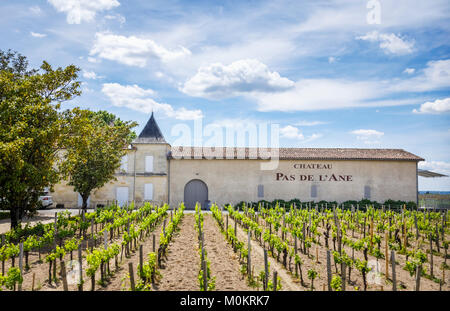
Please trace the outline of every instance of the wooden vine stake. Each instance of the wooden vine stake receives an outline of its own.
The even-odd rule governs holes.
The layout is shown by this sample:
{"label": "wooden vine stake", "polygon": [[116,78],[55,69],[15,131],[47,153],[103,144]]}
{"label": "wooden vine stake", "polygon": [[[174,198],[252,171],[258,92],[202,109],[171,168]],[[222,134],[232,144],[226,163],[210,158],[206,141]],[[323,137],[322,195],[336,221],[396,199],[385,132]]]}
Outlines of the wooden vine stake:
{"label": "wooden vine stake", "polygon": [[265,273],[264,288],[265,292],[268,288],[268,281],[269,273],[268,264],[267,251],[268,250],[264,249],[264,261]]}
{"label": "wooden vine stake", "polygon": [[[20,274],[23,275],[23,242],[21,242],[19,248],[20,246],[19,260],[19,264]],[[18,284],[18,291],[22,291],[22,284],[20,281]]]}
{"label": "wooden vine stake", "polygon": [[248,251],[247,266],[247,270],[249,281],[251,278],[251,245],[251,232],[249,228],[248,233]]}
{"label": "wooden vine stake", "polygon": [[385,275],[386,279],[389,279],[389,266],[388,249],[388,241],[389,243],[388,234],[389,233],[385,232]]}
{"label": "wooden vine stake", "polygon": [[416,286],[415,290],[418,291],[420,291],[420,285],[421,271],[421,267],[419,264],[416,269]]}
{"label": "wooden vine stake", "polygon": [[83,291],[83,278],[82,261],[82,250],[81,243],[78,248],[78,252],[79,270],[79,280],[78,289],[79,291]]}
{"label": "wooden vine stake", "polygon": [[139,268],[141,277],[143,278],[143,245],[140,245],[139,250]]}
{"label": "wooden vine stake", "polygon": [[61,261],[61,272],[60,270],[62,280],[63,282],[63,289],[64,291],[68,291],[68,287],[66,271],[65,262],[63,261]]}
{"label": "wooden vine stake", "polygon": [[346,265],[343,261],[341,268],[342,280],[342,291],[346,291]]}
{"label": "wooden vine stake", "polygon": [[373,232],[374,232],[373,228],[374,226],[373,217],[371,217],[370,228],[370,249],[374,248],[373,247]]}
{"label": "wooden vine stake", "polygon": [[417,218],[417,214],[414,214],[414,220],[416,232],[416,240],[420,239],[419,238],[419,232]]}
{"label": "wooden vine stake", "polygon": [[31,290],[34,291],[35,278],[35,274],[33,271],[32,278],[32,286]]}
{"label": "wooden vine stake", "polygon": [[330,250],[327,250],[327,275],[328,291],[330,291],[332,290],[331,285],[331,257]]}
{"label": "wooden vine stake", "polygon": [[433,254],[432,241],[433,243],[432,239],[432,235],[431,232],[429,236],[430,252],[430,274],[432,278],[433,276]]}
{"label": "wooden vine stake", "polygon": [[154,254],[156,251],[156,245],[155,234],[153,234],[152,247]]}
{"label": "wooden vine stake", "polygon": [[[296,257],[297,253],[297,237],[298,236],[294,235],[294,258]],[[297,277],[298,273],[298,266],[299,265],[295,264],[295,274]]]}
{"label": "wooden vine stake", "polygon": [[131,262],[129,262],[129,270],[130,280],[131,290],[134,291],[135,291],[135,285],[133,269],[133,263]]}
{"label": "wooden vine stake", "polygon": [[273,291],[276,291],[277,289],[277,271],[274,271],[273,276]]}
{"label": "wooden vine stake", "polygon": [[226,226],[225,230],[226,234],[226,238],[228,239],[228,224],[229,222],[228,217],[228,213],[226,216]]}
{"label": "wooden vine stake", "polygon": [[396,285],[396,277],[395,268],[396,264],[395,259],[395,251],[391,250],[391,257],[392,275],[392,279],[393,289],[391,290],[395,291],[397,290]]}

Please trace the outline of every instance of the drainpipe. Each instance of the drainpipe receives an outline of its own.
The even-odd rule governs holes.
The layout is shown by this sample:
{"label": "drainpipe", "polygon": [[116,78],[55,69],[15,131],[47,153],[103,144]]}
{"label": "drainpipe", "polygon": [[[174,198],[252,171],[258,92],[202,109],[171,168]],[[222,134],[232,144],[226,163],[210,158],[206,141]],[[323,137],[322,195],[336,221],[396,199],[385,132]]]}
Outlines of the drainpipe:
{"label": "drainpipe", "polygon": [[133,146],[134,152],[134,165],[133,172],[134,170],[133,187],[133,201],[136,205],[135,200],[135,194],[136,190],[135,192],[136,178],[136,157],[137,147]]}
{"label": "drainpipe", "polygon": [[168,183],[167,188],[168,198],[167,196],[168,202],[166,203],[170,205],[170,165],[171,155],[171,151],[169,150],[168,154],[167,152],[168,169]]}
{"label": "drainpipe", "polygon": [[418,191],[419,193],[418,186],[418,161],[416,161],[416,204],[418,209],[419,207],[419,195]]}

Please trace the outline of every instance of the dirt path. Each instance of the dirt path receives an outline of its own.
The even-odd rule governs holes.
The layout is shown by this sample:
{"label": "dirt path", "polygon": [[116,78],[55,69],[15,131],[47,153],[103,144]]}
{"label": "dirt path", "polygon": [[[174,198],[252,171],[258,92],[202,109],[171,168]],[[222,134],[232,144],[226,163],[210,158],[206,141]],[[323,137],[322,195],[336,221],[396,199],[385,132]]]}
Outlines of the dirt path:
{"label": "dirt path", "polygon": [[[284,291],[300,291],[305,290],[300,284],[293,280],[286,269],[274,259],[268,256],[268,261],[270,264],[270,271],[271,273],[270,278],[274,277],[273,276],[273,271],[277,271],[278,275],[281,279],[282,289]],[[258,275],[260,271],[264,270],[264,251],[257,241],[251,240],[251,259],[254,272],[255,275]],[[237,229],[237,236],[240,241],[245,241],[246,244],[248,240],[248,236],[238,224]],[[229,223],[234,229],[234,220],[229,216]]]}
{"label": "dirt path", "polygon": [[211,268],[212,276],[216,276],[216,290],[221,291],[225,290],[234,291],[242,291],[255,290],[255,289],[247,285],[247,281],[241,273],[240,270],[240,266],[237,255],[234,252],[230,244],[228,244],[225,238],[220,231],[219,227],[210,213],[204,213],[204,240],[208,258],[211,262]]}
{"label": "dirt path", "polygon": [[194,226],[195,220],[194,215],[190,213],[184,215],[179,225],[180,229],[174,236],[168,248],[167,257],[164,263],[165,267],[159,270],[163,277],[154,290],[167,291],[198,291],[199,287],[197,278],[200,264],[200,259],[197,250],[197,234]]}
{"label": "dirt path", "polygon": [[[137,271],[140,259],[139,245],[136,250],[132,253],[130,258],[123,257],[123,261],[120,263],[118,268],[108,282],[108,284],[104,287],[97,286],[97,291],[113,291],[130,290],[131,285],[127,276],[129,272],[129,263],[131,262],[133,265],[134,279],[136,283],[138,279]],[[160,235],[164,221],[162,220],[151,233],[146,237],[144,241],[140,242],[143,248],[143,259],[145,262],[148,258],[148,254],[153,251],[153,234],[155,237],[155,252],[157,252],[159,245]],[[166,217],[166,225],[170,221],[170,217]],[[119,261],[120,259],[120,253],[119,255]]]}

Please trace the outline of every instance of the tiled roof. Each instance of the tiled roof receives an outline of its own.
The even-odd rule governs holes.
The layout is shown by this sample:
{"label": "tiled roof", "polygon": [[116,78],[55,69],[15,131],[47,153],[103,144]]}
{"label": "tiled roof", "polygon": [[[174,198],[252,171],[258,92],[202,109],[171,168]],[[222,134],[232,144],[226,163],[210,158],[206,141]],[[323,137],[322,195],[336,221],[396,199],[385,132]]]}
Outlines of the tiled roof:
{"label": "tiled roof", "polygon": [[278,156],[280,160],[394,160],[417,161],[423,161],[424,159],[420,157],[401,149],[369,149],[347,148],[292,148],[264,149],[258,150],[258,148],[242,148],[198,147],[179,147],[175,146],[171,148],[171,156],[175,159],[210,159],[219,158],[226,159],[268,159],[276,157],[278,149]]}

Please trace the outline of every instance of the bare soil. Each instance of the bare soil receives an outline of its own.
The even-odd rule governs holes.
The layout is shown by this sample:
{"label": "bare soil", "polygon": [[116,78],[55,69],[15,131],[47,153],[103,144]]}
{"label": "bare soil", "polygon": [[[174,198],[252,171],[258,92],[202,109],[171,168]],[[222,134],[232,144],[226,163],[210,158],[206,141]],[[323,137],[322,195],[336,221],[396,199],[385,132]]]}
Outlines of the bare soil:
{"label": "bare soil", "polygon": [[205,248],[207,252],[207,257],[211,263],[211,275],[216,277],[216,290],[221,291],[239,291],[256,290],[247,284],[247,281],[240,271],[239,257],[234,252],[230,244],[228,244],[218,225],[210,213],[204,213],[204,238]]}
{"label": "bare soil", "polygon": [[200,263],[200,258],[197,251],[197,246],[198,242],[197,237],[197,233],[194,226],[195,222],[194,214],[189,213],[184,215],[179,225],[180,229],[179,231],[175,233],[168,248],[166,261],[164,259],[164,268],[159,270],[163,277],[154,290],[167,291],[198,291],[199,287],[197,279]]}

